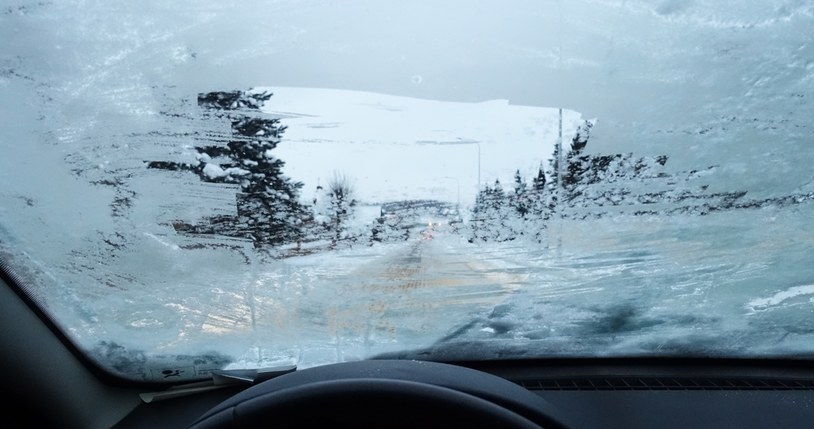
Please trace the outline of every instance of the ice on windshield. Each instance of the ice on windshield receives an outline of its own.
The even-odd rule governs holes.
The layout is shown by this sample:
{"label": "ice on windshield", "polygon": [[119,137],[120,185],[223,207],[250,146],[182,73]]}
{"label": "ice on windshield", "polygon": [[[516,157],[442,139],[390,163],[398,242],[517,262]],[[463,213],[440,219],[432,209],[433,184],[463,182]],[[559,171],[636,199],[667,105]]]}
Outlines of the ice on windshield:
{"label": "ice on windshield", "polygon": [[0,10],[0,114],[6,121],[0,129],[0,263],[85,351],[115,373],[136,379],[181,380],[204,376],[214,368],[320,364],[380,356],[438,359],[478,359],[565,356],[811,356],[814,273],[811,255],[814,188],[811,97],[814,79],[813,6],[806,2],[585,1],[566,2],[410,2],[293,2],[86,4],[19,2]]}

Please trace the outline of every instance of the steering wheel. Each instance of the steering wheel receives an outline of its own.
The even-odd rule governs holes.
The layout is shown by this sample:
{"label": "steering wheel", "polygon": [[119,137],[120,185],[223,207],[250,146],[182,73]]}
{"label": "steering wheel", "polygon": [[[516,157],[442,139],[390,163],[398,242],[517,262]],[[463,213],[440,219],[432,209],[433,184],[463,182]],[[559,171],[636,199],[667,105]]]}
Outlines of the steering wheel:
{"label": "steering wheel", "polygon": [[553,416],[554,408],[546,401],[518,385],[502,378],[469,368],[434,362],[389,360],[367,360],[314,367],[284,375],[261,383],[237,394],[211,409],[195,422],[190,429],[222,429],[231,428],[254,429],[263,427],[284,428],[302,427],[407,428],[537,428],[568,429],[567,425]]}

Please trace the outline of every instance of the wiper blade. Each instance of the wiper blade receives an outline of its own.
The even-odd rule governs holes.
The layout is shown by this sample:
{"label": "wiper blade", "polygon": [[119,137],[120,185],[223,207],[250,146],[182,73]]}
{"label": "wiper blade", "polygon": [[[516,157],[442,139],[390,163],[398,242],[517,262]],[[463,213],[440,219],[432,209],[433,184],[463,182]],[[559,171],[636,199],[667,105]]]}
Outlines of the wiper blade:
{"label": "wiper blade", "polygon": [[291,372],[296,371],[296,365],[281,366],[257,369],[248,369],[218,370],[212,371],[212,376],[214,384],[225,384],[229,385],[238,384],[252,384],[257,383]]}
{"label": "wiper blade", "polygon": [[252,385],[285,374],[296,371],[296,365],[283,366],[255,369],[214,370],[210,380],[185,384],[171,387],[165,391],[143,393],[139,395],[143,402],[148,403],[185,396],[237,385]]}

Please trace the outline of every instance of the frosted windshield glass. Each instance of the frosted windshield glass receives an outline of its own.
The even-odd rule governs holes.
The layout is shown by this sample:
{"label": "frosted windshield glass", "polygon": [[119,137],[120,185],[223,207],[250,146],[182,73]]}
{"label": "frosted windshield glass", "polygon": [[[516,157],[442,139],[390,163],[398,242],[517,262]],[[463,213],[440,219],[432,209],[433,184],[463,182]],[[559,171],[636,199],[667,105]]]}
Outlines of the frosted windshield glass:
{"label": "frosted windshield glass", "polygon": [[41,2],[20,0],[0,9],[0,263],[84,352],[114,374],[138,380],[183,380],[204,377],[214,368],[252,368],[294,363],[302,367],[380,356],[439,359],[468,359],[623,356],[808,357],[814,350],[814,263],[814,184],[811,98],[814,94],[814,3],[803,1],[425,1],[123,2]]}

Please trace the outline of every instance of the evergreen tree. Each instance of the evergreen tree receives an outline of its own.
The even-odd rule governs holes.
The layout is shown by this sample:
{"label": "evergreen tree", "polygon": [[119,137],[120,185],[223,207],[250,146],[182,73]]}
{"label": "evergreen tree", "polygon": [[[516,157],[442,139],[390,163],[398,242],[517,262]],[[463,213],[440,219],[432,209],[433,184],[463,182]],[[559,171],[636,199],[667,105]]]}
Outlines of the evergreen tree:
{"label": "evergreen tree", "polygon": [[493,187],[487,194],[487,207],[493,211],[498,209],[504,204],[505,198],[505,193],[499,180],[500,179],[496,179]]}
{"label": "evergreen tree", "polygon": [[532,185],[534,192],[542,194],[544,192],[546,183],[546,179],[542,165],[538,170],[538,174],[533,180]]}
{"label": "evergreen tree", "polygon": [[211,112],[232,112],[245,109],[248,110],[259,110],[265,102],[269,100],[272,95],[270,92],[238,91],[225,92],[221,91],[198,94],[198,106]]}
{"label": "evergreen tree", "polygon": [[203,109],[204,119],[220,118],[229,120],[231,135],[224,145],[215,137],[216,144],[195,147],[198,162],[194,164],[158,161],[148,162],[148,168],[193,172],[204,182],[231,183],[239,185],[241,191],[236,195],[237,217],[230,219],[219,218],[218,223],[206,226],[216,233],[250,238],[257,247],[269,244],[274,245],[300,241],[303,237],[303,227],[310,216],[299,201],[299,194],[302,184],[291,180],[282,173],[285,163],[272,154],[286,128],[275,118],[259,117],[259,107],[273,95],[267,92],[260,93],[240,91],[207,93],[198,95],[198,106]]}
{"label": "evergreen tree", "polygon": [[486,217],[489,211],[487,202],[492,191],[488,184],[482,189],[480,190],[476,196],[470,220],[470,230],[472,234],[469,240],[470,242],[477,241],[486,241],[489,235],[485,233],[488,226]]}
{"label": "evergreen tree", "polygon": [[586,146],[590,138],[592,129],[594,125],[593,121],[585,120],[578,128],[572,140],[571,148],[571,152],[578,156],[581,155],[583,150]]}
{"label": "evergreen tree", "polygon": [[583,181],[585,174],[589,172],[591,166],[590,157],[582,154],[588,142],[593,124],[592,122],[585,120],[578,128],[571,142],[571,146],[566,156],[566,168],[562,178],[562,187],[566,192],[569,201],[579,194],[574,188]]}
{"label": "evergreen tree", "polygon": [[505,192],[497,179],[492,187],[486,186],[479,194],[476,199],[471,221],[472,237],[470,241],[504,241],[516,239],[519,231],[517,227],[521,219],[511,201],[514,195],[510,193],[511,199]]}
{"label": "evergreen tree", "polygon": [[544,221],[549,218],[550,210],[548,203],[548,197],[549,193],[546,187],[546,177],[541,164],[536,177],[533,180],[530,196],[529,219],[540,229],[545,227]]}
{"label": "evergreen tree", "polygon": [[514,175],[514,194],[510,204],[515,210],[520,218],[525,219],[530,209],[530,199],[529,190],[525,181],[520,174],[519,168]]}
{"label": "evergreen tree", "polygon": [[560,164],[560,146],[555,146],[552,156],[549,160],[550,169],[549,174],[550,179],[548,183],[551,190],[556,191],[556,188],[560,186],[559,180],[560,170],[559,172]]}

